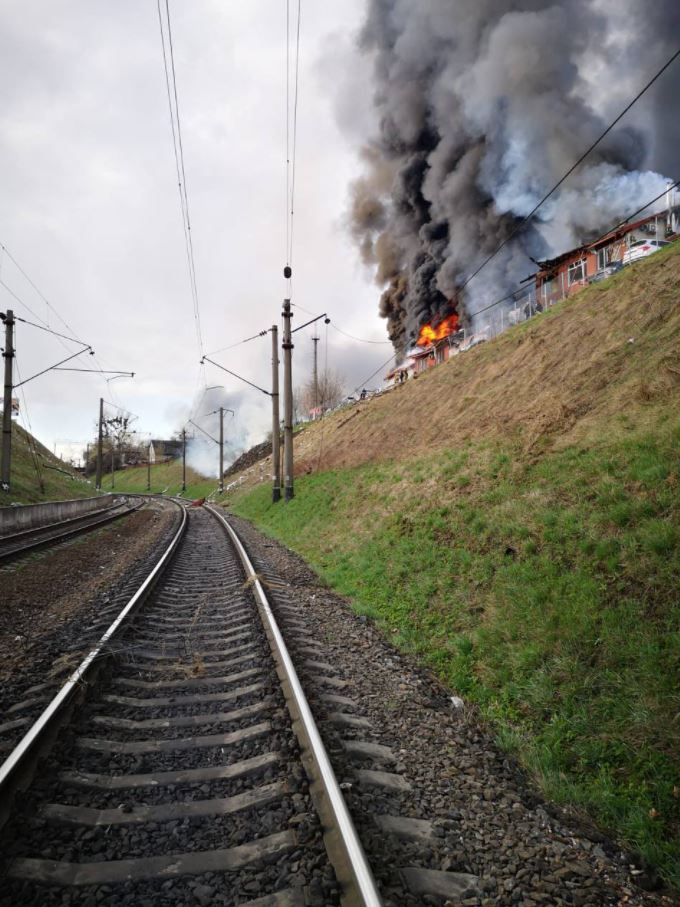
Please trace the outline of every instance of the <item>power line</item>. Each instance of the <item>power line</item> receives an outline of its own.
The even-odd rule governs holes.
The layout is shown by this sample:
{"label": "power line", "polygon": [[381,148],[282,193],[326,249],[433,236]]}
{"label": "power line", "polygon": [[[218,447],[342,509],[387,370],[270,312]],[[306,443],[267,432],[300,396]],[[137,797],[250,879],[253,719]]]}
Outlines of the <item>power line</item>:
{"label": "power line", "polygon": [[[165,0],[167,37],[167,49],[161,5],[161,0],[157,0],[158,15],[165,77],[177,178],[190,284],[195,325],[197,340],[201,357],[204,352],[202,336],[194,254],[187,189],[179,108],[169,5],[169,0]],[[168,67],[168,54],[170,61],[170,71]]]}
{"label": "power line", "polygon": [[44,492],[44,483],[37,453],[35,449],[33,432],[25,392],[22,385],[26,382],[21,381],[21,376],[17,354],[15,353],[15,363],[18,377],[20,383],[15,387],[21,387],[20,391],[26,416],[26,421],[23,417],[23,412],[20,408],[20,417],[28,436],[28,443],[39,486],[42,492]]}
{"label": "power line", "polygon": [[269,328],[261,331],[256,334],[235,343],[227,346],[208,353],[207,355],[215,355],[221,352],[227,351],[236,347],[265,336],[269,333]]}
{"label": "power line", "polygon": [[[297,16],[294,73],[294,90],[292,110],[291,114],[290,88],[291,78],[290,47],[291,43],[290,26],[290,0],[286,0],[286,181],[286,197],[285,210],[286,232],[286,248],[285,252],[287,268],[292,267],[294,211],[297,135],[297,119],[299,88],[299,61],[301,10],[301,0],[297,4]],[[291,274],[287,275],[289,283],[289,297],[291,294]],[[291,152],[291,118],[292,120],[292,155]]]}
{"label": "power line", "polygon": [[292,268],[293,254],[294,212],[296,166],[297,130],[298,93],[299,77],[299,56],[300,34],[301,10],[301,0],[298,0],[296,40],[295,65],[294,97],[293,110],[293,135],[292,158],[291,190],[290,193],[290,241],[288,257],[288,263]]}
{"label": "power line", "polygon": [[[84,342],[73,337],[69,337],[55,331],[50,328],[27,320],[18,316],[15,316],[16,320],[28,325],[44,331],[55,336],[70,341],[68,342],[76,343],[86,348],[90,348],[90,344],[85,344]],[[100,369],[95,371],[101,371]]]}
{"label": "power line", "polygon": [[360,389],[364,388],[369,381],[370,381],[392,361],[392,359],[396,359],[397,354],[393,354],[381,365],[370,375],[365,379],[354,389],[353,394],[357,392]]}
{"label": "power line", "polygon": [[[668,185],[664,191],[615,225],[605,231],[597,237],[582,245],[592,246],[616,231],[663,197],[667,194],[669,190],[673,189],[680,185],[680,179]],[[474,318],[507,300],[514,297],[517,293],[522,291],[523,287],[519,286],[514,290],[506,294],[498,299],[472,314],[473,319]]]}
{"label": "power line", "polygon": [[34,282],[6,247],[0,242],[0,247],[27,281],[40,298],[45,304],[48,310],[51,310],[54,314],[76,340],[77,336],[71,326],[67,323]]}
{"label": "power line", "polygon": [[[51,329],[48,321],[40,316],[0,278],[0,283],[14,299],[27,309],[44,327],[42,329],[54,334],[59,338],[62,346],[68,350],[62,340],[80,343],[83,347],[86,345],[50,302],[5,245],[0,242],[0,252],[5,253],[17,269],[30,285],[40,298],[70,333],[71,336],[59,334]],[[104,376],[104,371],[96,355],[93,358],[99,372]],[[24,321],[27,325],[31,323],[17,316],[17,320]],[[34,328],[42,326],[33,323]]]}
{"label": "power line", "polygon": [[648,82],[631,101],[550,190],[544,196],[538,203],[514,228],[509,234],[496,248],[457,289],[460,293],[481,271],[530,220],[539,209],[578,167],[583,161],[616,125],[642,96],[674,61],[680,54],[680,47],[664,65]]}
{"label": "power line", "polygon": [[371,344],[384,345],[391,344],[390,340],[385,341],[373,340],[365,338],[360,338],[350,334],[336,326],[335,323],[331,321],[331,326],[334,330],[343,335],[355,341],[365,343]]}

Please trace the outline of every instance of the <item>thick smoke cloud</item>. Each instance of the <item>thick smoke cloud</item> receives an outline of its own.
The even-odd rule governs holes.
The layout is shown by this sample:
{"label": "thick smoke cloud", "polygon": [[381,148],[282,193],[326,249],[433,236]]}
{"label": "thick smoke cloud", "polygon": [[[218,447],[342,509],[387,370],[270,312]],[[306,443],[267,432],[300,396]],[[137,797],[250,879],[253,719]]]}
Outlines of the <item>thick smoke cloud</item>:
{"label": "thick smoke cloud", "polygon": [[385,288],[379,305],[393,343],[401,350],[413,340],[422,324],[458,311],[470,324],[479,310],[509,290],[535,269],[531,259],[546,258],[587,240],[663,191],[667,181],[654,167],[678,176],[678,143],[669,141],[668,130],[677,129],[677,118],[663,115],[663,104],[680,71],[680,65],[666,74],[664,83],[641,101],[650,112],[643,118],[629,117],[603,141],[563,187],[461,294],[459,288],[469,274],[504,239],[602,131],[611,112],[605,99],[612,86],[630,88],[627,101],[671,53],[665,29],[680,17],[673,3],[659,0],[642,28],[625,26],[619,5],[593,0],[568,0],[558,3],[523,0],[370,0],[359,46],[372,62],[376,133],[363,151],[364,173],[352,186],[350,224],[364,262],[375,268],[376,282]]}

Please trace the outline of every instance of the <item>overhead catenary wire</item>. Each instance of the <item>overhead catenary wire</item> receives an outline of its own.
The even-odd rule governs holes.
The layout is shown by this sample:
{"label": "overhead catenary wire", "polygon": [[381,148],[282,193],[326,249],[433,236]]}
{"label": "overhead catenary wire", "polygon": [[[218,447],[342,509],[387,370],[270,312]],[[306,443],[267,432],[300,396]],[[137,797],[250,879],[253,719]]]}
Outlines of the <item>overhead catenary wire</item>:
{"label": "overhead catenary wire", "polygon": [[[0,262],[5,254],[39,297],[45,303],[47,310],[52,312],[71,335],[61,334],[51,329],[49,322],[38,314],[10,287],[0,278],[0,283],[14,299],[18,302],[38,321],[42,322],[42,328],[58,337],[62,346],[68,349],[63,340],[79,343],[84,346],[88,346],[78,336],[70,324],[64,319],[56,308],[47,298],[30,276],[5,245],[0,242]],[[95,353],[93,360],[103,379],[105,371]],[[22,319],[16,316],[17,320],[30,324],[26,319]],[[41,325],[33,324],[34,327],[41,327]]]}
{"label": "overhead catenary wire", "polygon": [[[680,186],[680,179],[667,186],[665,190],[612,227],[608,229],[590,241],[585,245],[591,246],[599,242],[622,227],[666,195],[668,191]],[[520,286],[505,294],[491,303],[471,314],[475,318],[509,299],[514,298],[516,294],[522,291],[523,287]]]}
{"label": "overhead catenary wire", "polygon": [[[196,273],[184,158],[180,116],[169,4],[169,0],[165,0],[165,29],[162,15],[161,0],[157,0],[157,5],[162,52],[174,154],[187,261],[197,342],[202,357],[204,352],[201,324],[199,298],[197,286]],[[168,58],[170,63],[168,68]]]}
{"label": "overhead catenary wire", "polygon": [[267,335],[270,329],[264,329],[253,335],[229,345],[207,353],[206,355],[210,356],[215,355],[221,352],[224,352]]}
{"label": "overhead catenary wire", "polygon": [[527,215],[521,220],[501,242],[463,282],[456,290],[460,292],[476,277],[533,217],[542,206],[560,187],[609,133],[644,94],[672,64],[680,54],[680,47],[666,62],[588,148],[581,155],[559,180],[541,199]]}
{"label": "overhead catenary wire", "polygon": [[362,389],[381,371],[394,360],[398,359],[399,353],[394,353],[370,375],[356,386],[352,392],[353,395]]}
{"label": "overhead catenary wire", "polygon": [[301,10],[301,0],[297,1],[297,17],[296,26],[293,91],[293,100],[291,108],[291,27],[290,0],[286,0],[286,46],[285,63],[286,67],[285,132],[285,177],[286,197],[285,202],[286,246],[285,251],[286,267],[292,269],[287,273],[288,287],[288,297],[292,295],[293,230],[294,224],[297,138],[297,122],[299,87],[299,65]]}
{"label": "overhead catenary wire", "polygon": [[[25,392],[21,378],[18,356],[15,351],[15,363],[19,384],[16,386],[19,387],[23,405],[23,411],[21,408],[19,414],[27,434],[28,438],[28,444],[34,468],[40,489],[44,494],[44,483],[40,463],[37,452],[35,449],[35,441]],[[26,419],[22,416],[25,410]]]}

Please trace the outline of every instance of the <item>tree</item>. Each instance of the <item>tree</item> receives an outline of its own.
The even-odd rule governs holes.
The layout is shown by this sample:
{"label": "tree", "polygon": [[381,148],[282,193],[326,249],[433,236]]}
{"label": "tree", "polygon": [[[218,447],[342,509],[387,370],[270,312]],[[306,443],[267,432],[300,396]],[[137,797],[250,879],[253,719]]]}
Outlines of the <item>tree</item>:
{"label": "tree", "polygon": [[303,411],[310,413],[316,409],[322,413],[332,408],[341,402],[344,396],[345,378],[329,368],[319,373],[316,387],[312,376],[301,389],[301,402]]}
{"label": "tree", "polygon": [[[131,454],[138,454],[139,442],[134,438],[135,432],[130,426],[136,421],[136,417],[129,413],[122,411],[116,415],[105,419],[102,426],[103,432],[102,458],[104,471],[110,470],[113,457],[114,462],[114,468],[119,468],[129,459]],[[99,426],[95,426],[95,438],[89,446],[89,453],[86,459],[86,451],[82,452],[85,463],[84,470],[85,474],[94,473],[96,469],[97,449],[98,444],[96,432]]]}

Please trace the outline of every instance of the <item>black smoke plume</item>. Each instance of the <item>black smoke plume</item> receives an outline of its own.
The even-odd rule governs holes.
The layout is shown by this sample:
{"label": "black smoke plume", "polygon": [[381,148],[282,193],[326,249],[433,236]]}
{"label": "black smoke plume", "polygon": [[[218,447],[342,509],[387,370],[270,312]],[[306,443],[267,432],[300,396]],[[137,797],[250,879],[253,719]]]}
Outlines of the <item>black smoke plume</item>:
{"label": "black smoke plume", "polygon": [[475,314],[535,270],[531,260],[549,257],[587,240],[663,191],[666,179],[653,168],[680,177],[677,104],[680,62],[674,65],[528,224],[462,292],[461,285],[482,260],[509,234],[670,55],[680,33],[680,3],[660,0],[642,7],[633,0],[562,0],[558,3],[519,0],[369,0],[359,48],[372,60],[375,134],[363,150],[364,172],[351,189],[351,228],[364,262],[374,267],[376,280],[383,290],[379,309],[395,347],[402,350],[414,340],[421,325],[457,311],[468,325],[482,326]]}

